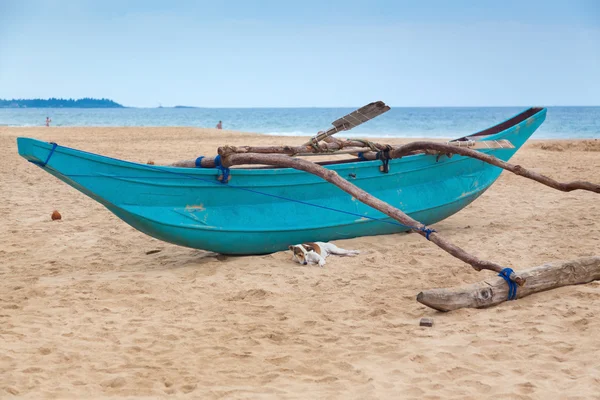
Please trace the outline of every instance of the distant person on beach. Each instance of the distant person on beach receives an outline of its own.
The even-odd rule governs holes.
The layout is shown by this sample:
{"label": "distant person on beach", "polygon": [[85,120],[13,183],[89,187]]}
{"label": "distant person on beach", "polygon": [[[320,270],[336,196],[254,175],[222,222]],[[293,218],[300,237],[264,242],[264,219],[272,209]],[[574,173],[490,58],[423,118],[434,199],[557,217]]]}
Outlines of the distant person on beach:
{"label": "distant person on beach", "polygon": [[46,126],[49,127],[52,120],[48,117],[46,119]]}
{"label": "distant person on beach", "polygon": [[220,129],[218,130],[222,129],[222,121],[219,121],[217,125],[216,124],[216,129]]}

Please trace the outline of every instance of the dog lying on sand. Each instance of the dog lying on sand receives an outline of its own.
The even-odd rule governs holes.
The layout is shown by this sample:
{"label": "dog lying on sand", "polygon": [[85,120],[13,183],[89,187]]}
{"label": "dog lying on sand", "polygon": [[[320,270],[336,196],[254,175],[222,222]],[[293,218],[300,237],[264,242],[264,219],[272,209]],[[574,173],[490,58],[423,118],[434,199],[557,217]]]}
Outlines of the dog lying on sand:
{"label": "dog lying on sand", "polygon": [[307,242],[307,243],[295,245],[290,245],[289,248],[293,253],[293,257],[292,259],[302,265],[313,264],[317,264],[322,268],[326,263],[326,258],[331,254],[343,256],[355,256],[361,253],[357,250],[348,250],[342,249],[330,243],[320,242]]}

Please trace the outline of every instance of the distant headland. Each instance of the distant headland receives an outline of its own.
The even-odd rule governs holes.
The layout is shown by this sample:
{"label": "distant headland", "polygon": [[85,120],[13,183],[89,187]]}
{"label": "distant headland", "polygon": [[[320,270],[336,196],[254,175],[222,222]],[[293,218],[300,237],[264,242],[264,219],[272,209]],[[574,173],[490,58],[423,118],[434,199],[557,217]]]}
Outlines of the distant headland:
{"label": "distant headland", "polygon": [[124,106],[109,99],[102,98],[102,99],[87,98],[77,99],[67,99],[51,98],[49,99],[0,99],[0,108],[124,108]]}

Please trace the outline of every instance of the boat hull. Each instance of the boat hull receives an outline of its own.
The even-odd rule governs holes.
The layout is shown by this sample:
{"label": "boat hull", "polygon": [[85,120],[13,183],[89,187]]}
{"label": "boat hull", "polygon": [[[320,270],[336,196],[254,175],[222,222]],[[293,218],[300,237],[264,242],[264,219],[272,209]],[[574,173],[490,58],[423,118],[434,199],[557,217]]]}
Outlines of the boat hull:
{"label": "boat hull", "polygon": [[[311,174],[291,169],[233,169],[230,184],[222,184],[216,180],[217,169],[191,169],[149,165],[134,163],[58,146],[43,169],[99,202],[124,221],[139,230],[158,239],[179,245],[227,254],[264,254],[286,249],[288,245],[309,241],[324,241],[407,231],[410,227],[403,226],[376,210],[358,201],[337,187]],[[390,172],[386,174],[379,172],[380,161],[359,162],[326,166],[362,189],[408,214],[415,219],[429,225],[444,219],[464,208],[484,192],[500,175],[501,169],[474,159],[455,155],[451,158],[420,154],[389,161]],[[514,145],[515,149],[488,149],[482,151],[507,161],[543,122],[546,113],[544,109],[516,125],[481,140],[509,139]],[[52,144],[28,138],[18,138],[19,153],[29,161],[43,164],[52,150]]]}

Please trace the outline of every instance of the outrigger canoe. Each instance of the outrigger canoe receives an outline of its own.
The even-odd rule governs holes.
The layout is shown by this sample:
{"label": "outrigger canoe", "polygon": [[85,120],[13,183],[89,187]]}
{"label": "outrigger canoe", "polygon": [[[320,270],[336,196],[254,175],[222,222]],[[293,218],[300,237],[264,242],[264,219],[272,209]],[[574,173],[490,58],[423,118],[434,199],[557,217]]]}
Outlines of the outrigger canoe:
{"label": "outrigger canoe", "polygon": [[[226,185],[217,180],[218,170],[201,168],[195,169],[141,164],[120,160],[29,138],[17,138],[19,154],[61,180],[105,206],[118,217],[136,229],[158,239],[183,246],[228,254],[264,254],[286,249],[288,245],[310,241],[324,241],[401,232],[409,229],[380,212],[362,203],[337,187],[312,174],[288,168],[236,168],[231,170],[231,181]],[[389,161],[389,173],[380,172],[381,160],[361,161],[357,159],[324,165],[362,189],[427,225],[443,220],[464,208],[487,190],[500,175],[501,169],[478,160],[457,155],[450,158],[426,154],[416,154]],[[455,140],[480,142],[506,140],[512,144],[512,148],[484,148],[479,150],[505,161],[509,160],[544,121],[547,110],[543,108],[531,108],[510,119],[483,131]]]}

